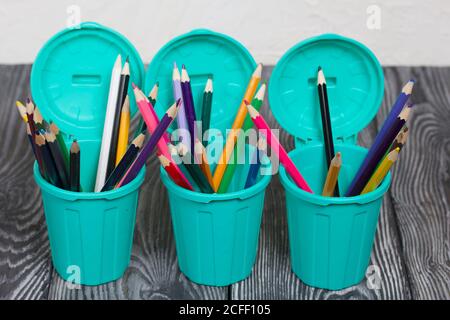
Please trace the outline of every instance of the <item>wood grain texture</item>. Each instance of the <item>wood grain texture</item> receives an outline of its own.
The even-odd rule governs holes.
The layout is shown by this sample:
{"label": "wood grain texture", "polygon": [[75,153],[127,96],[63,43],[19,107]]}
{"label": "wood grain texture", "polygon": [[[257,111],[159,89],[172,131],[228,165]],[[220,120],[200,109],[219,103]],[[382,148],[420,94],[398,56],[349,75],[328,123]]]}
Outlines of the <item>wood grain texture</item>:
{"label": "wood grain texture", "polygon": [[0,66],[0,127],[2,137],[0,144],[0,283],[0,299],[39,299],[46,298],[48,293],[51,267],[50,250],[47,238],[47,231],[40,198],[40,192],[33,179],[32,172],[32,166],[34,157],[27,138],[24,124],[20,118],[15,106],[16,99],[25,99],[29,93],[28,87],[30,66],[17,65],[19,66]]}
{"label": "wood grain texture", "polygon": [[[376,118],[360,135],[359,144],[369,146],[405,80],[413,77],[419,80],[412,99],[416,104],[410,127],[411,131],[407,146],[401,153],[399,162],[395,167],[392,187],[384,200],[370,264],[380,267],[382,287],[378,290],[369,289],[365,281],[354,287],[339,291],[320,290],[306,286],[291,272],[285,210],[284,193],[277,175],[273,178],[267,192],[257,260],[252,275],[246,280],[227,288],[218,288],[195,285],[183,276],[178,268],[166,190],[160,181],[157,159],[149,158],[145,182],[141,190],[130,266],[122,279],[102,286],[83,287],[79,290],[70,289],[52,268],[46,227],[38,188],[33,180],[31,167],[33,160],[23,125],[13,104],[17,98],[24,99],[28,94],[29,66],[0,66],[0,131],[3,137],[0,148],[0,295],[1,299],[247,299],[450,299],[450,212],[449,208],[450,194],[450,125],[450,90],[446,84],[450,78],[450,68],[385,68],[386,86],[384,103]],[[289,151],[293,148],[293,139],[282,129],[280,139]],[[262,111],[273,127],[279,128],[265,103]],[[272,68],[266,68],[263,78],[268,79]]]}
{"label": "wood grain texture", "polygon": [[[396,68],[386,70],[386,78],[391,79],[406,79],[411,76],[418,80],[412,99],[415,105],[409,125],[410,130],[409,141],[400,155],[398,162],[393,171],[394,178],[390,192],[398,221],[398,225],[403,244],[403,250],[411,286],[412,297],[416,299],[450,299],[450,159],[450,91],[448,84],[450,77],[450,68]],[[400,89],[400,81],[393,81],[387,92],[387,96],[392,100],[395,92]]]}

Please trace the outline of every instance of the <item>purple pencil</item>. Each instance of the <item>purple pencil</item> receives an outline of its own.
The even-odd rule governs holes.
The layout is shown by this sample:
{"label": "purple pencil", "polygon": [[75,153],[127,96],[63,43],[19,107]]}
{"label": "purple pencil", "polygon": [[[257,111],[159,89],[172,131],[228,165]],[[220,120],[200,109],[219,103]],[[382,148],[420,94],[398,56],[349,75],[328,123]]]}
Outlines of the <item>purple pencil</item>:
{"label": "purple pencil", "polygon": [[176,62],[174,62],[173,75],[172,73],[173,87],[173,92],[175,101],[181,100],[181,104],[178,111],[177,120],[177,126],[178,124],[180,142],[184,143],[190,147],[189,140],[189,129],[187,121],[185,108],[184,106],[181,85],[181,80],[180,73],[177,66]]}
{"label": "purple pencil", "polygon": [[391,144],[397,135],[405,124],[408,118],[411,111],[412,105],[407,105],[394,120],[391,126],[384,131],[385,132],[380,131],[378,135],[383,134],[383,138],[377,145],[373,145],[370,150],[363,162],[364,168],[363,170],[359,169],[360,174],[358,179],[353,186],[353,188],[347,192],[346,196],[354,196],[359,195],[371,177],[378,165],[381,160],[388,150]]}
{"label": "purple pencil", "polygon": [[367,162],[372,156],[372,154],[379,146],[384,140],[386,132],[394,123],[404,107],[407,101],[411,95],[414,85],[414,80],[410,80],[403,88],[401,93],[394,104],[382,127],[367,155],[363,163],[356,174],[351,183],[348,189],[346,196],[351,196],[360,194],[357,187],[358,181],[360,181],[363,174],[366,170],[368,166]]}
{"label": "purple pencil", "polygon": [[115,189],[127,184],[133,180],[138,174],[143,166],[145,165],[146,161],[151,154],[155,148],[158,142],[164,133],[170,125],[176,116],[179,107],[181,103],[180,99],[168,109],[148,141],[130,167],[119,182],[115,187]]}
{"label": "purple pencil", "polygon": [[184,108],[185,106],[186,117],[188,124],[189,131],[191,136],[190,145],[191,150],[194,150],[194,143],[197,137],[197,134],[195,125],[196,117],[190,81],[190,79],[186,69],[183,64],[181,75],[181,86],[183,98]]}

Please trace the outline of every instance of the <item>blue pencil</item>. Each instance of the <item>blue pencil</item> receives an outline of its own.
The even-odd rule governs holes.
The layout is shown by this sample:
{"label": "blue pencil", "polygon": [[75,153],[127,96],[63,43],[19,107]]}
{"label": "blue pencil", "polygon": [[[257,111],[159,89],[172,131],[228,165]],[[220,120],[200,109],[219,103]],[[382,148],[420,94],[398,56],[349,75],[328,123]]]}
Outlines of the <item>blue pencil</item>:
{"label": "blue pencil", "polygon": [[261,159],[262,153],[265,147],[265,143],[264,139],[260,138],[257,144],[257,148],[254,153],[253,157],[249,170],[245,185],[245,188],[248,188],[252,186],[257,182],[258,174],[260,169],[261,163]]}
{"label": "blue pencil", "polygon": [[378,134],[375,139],[375,141],[369,150],[369,151],[358,171],[352,181],[345,196],[355,196],[359,194],[359,186],[363,176],[368,169],[369,161],[379,149],[381,144],[386,140],[386,135],[396,120],[406,104],[412,92],[414,84],[414,80],[410,80],[403,88],[401,93],[394,104],[391,110]]}

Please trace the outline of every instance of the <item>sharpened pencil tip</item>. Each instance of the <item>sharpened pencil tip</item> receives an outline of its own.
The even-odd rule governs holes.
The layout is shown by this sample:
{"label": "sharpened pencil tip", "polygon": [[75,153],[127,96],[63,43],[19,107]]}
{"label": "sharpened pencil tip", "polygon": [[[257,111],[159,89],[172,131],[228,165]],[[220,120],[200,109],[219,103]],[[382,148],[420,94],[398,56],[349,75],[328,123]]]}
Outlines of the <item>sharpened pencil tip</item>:
{"label": "sharpened pencil tip", "polygon": [[182,69],[186,69],[184,64],[182,64]]}
{"label": "sharpened pencil tip", "polygon": [[26,100],[27,103],[31,103],[31,99],[28,97]]}
{"label": "sharpened pencil tip", "polygon": [[321,71],[322,69],[322,67],[320,65],[318,68],[318,71]]}
{"label": "sharpened pencil tip", "polygon": [[132,88],[135,89],[138,87],[136,85],[133,81],[132,86]]}
{"label": "sharpened pencil tip", "polygon": [[159,87],[159,82],[158,80],[155,84],[156,87]]}

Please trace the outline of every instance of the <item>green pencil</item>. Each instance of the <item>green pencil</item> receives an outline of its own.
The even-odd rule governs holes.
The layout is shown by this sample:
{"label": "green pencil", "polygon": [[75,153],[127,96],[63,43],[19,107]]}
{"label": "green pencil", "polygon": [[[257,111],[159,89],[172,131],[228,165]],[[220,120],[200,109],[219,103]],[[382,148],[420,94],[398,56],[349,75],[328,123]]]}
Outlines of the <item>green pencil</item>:
{"label": "green pencil", "polygon": [[209,77],[206,83],[203,95],[202,114],[201,118],[202,122],[202,137],[199,139],[204,143],[202,144],[206,147],[208,143],[208,138],[207,134],[205,137],[205,132],[209,131],[210,125],[211,110],[212,104],[213,90],[213,86],[212,79],[210,78]]}
{"label": "green pencil", "polygon": [[[154,109],[157,101],[157,97],[159,88],[159,82],[156,82],[149,94],[148,99]],[[140,116],[140,120],[136,132],[135,130],[134,138],[137,138],[137,136],[145,131],[147,127],[142,117],[143,116]]]}
{"label": "green pencil", "polygon": [[[241,152],[237,147],[237,143],[234,149],[234,162],[231,162],[228,164],[221,182],[219,187],[217,193],[226,193],[233,177],[237,165],[238,153]],[[255,95],[251,103],[252,106],[259,111],[263,103],[264,98],[266,89],[266,85],[267,84],[263,83]],[[241,130],[245,131],[253,127],[253,123],[249,115],[247,115]]]}

